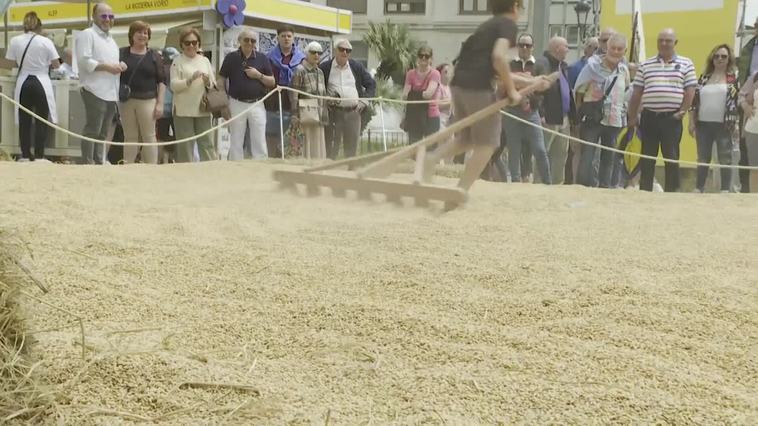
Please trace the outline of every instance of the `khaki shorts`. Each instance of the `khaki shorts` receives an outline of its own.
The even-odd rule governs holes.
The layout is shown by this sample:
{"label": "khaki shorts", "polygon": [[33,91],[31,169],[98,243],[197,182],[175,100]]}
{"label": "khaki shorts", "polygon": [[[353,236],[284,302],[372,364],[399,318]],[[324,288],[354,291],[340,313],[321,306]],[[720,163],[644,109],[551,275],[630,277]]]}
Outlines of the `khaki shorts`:
{"label": "khaki shorts", "polygon": [[[463,130],[456,135],[456,140],[463,144],[482,145],[494,147],[499,147],[502,127],[501,114],[497,113],[489,116],[475,123],[471,126]],[[472,90],[453,86],[451,90],[454,120],[459,121],[496,102],[495,93],[491,90]]]}

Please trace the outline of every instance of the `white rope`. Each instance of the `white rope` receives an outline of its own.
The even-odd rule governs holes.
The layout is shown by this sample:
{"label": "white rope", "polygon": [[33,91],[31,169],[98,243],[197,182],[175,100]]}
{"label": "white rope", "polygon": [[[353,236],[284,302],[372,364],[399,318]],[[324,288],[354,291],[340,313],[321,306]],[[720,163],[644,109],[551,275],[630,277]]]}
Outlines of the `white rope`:
{"label": "white rope", "polygon": [[[598,148],[616,153],[637,157],[643,159],[653,160],[657,161],[659,158],[656,156],[650,156],[639,153],[631,152],[601,145],[601,144],[587,141],[546,128],[511,114],[504,110],[501,110],[501,114],[522,123],[541,130],[555,136],[559,136],[568,140],[576,142],[581,144]],[[664,159],[665,162],[686,165],[719,168],[725,168],[743,170],[758,170],[757,166],[748,166],[713,164],[701,163],[693,161],[683,160],[676,160]]]}
{"label": "white rope", "polygon": [[[255,103],[250,104],[250,107],[220,124],[194,136],[178,140],[152,143],[134,142],[121,142],[105,141],[83,136],[57,125],[40,116],[0,91],[0,97],[10,102],[19,108],[52,128],[75,138],[95,143],[125,146],[166,146],[189,142],[216,131],[221,128],[226,126],[239,119],[246,114],[253,108],[275,94],[280,94],[284,90],[308,96],[312,98],[336,101],[352,100],[365,101],[379,101],[380,105],[384,102],[407,104],[416,104],[437,102],[439,104],[448,104],[450,100],[441,101],[429,100],[412,101],[389,99],[381,97],[363,98],[344,98],[314,95],[285,86],[278,86]],[[501,109],[501,114],[521,123],[526,124],[547,133],[581,144],[620,154],[657,161],[658,157],[618,149],[587,141],[546,128],[511,114]],[[693,166],[734,169],[739,170],[758,170],[758,166],[723,165],[718,163],[711,164],[685,160],[664,159],[664,162]]]}
{"label": "white rope", "polygon": [[184,143],[195,140],[195,139],[212,133],[223,127],[224,127],[241,118],[253,108],[264,101],[269,97],[279,92],[278,88],[273,90],[256,102],[251,104],[248,108],[220,124],[194,136],[174,141],[156,142],[152,143],[134,142],[119,142],[99,140],[78,134],[55,124],[37,114],[0,91],[0,97],[10,102],[36,119],[44,123],[52,128],[75,138],[94,143],[122,146],[166,146]]}
{"label": "white rope", "polygon": [[420,100],[414,101],[393,99],[381,97],[350,98],[333,97],[320,95],[314,95],[300,90],[285,86],[277,86],[278,89],[292,92],[312,98],[330,101],[368,101],[385,102],[403,104],[425,104],[436,103],[440,105],[446,105],[451,103],[451,100]]}

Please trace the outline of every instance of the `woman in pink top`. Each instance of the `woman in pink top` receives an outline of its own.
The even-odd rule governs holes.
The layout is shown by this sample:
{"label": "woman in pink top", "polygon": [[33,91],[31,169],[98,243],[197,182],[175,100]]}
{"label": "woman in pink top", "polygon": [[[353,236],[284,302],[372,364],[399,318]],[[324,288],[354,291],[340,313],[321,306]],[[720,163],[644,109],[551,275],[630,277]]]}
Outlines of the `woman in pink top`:
{"label": "woman in pink top", "polygon": [[440,127],[440,112],[438,104],[434,102],[438,97],[441,78],[440,73],[432,67],[432,48],[424,46],[418,49],[416,68],[407,72],[403,94],[403,98],[412,101],[432,101],[431,103],[411,104],[406,105],[405,129],[408,133],[410,144],[438,131]]}

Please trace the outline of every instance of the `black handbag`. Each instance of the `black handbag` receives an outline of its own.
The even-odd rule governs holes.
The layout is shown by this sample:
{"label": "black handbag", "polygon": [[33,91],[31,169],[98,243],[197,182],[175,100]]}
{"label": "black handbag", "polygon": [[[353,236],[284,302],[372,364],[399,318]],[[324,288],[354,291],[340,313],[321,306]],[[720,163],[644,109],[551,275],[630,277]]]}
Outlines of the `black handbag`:
{"label": "black handbag", "polygon": [[[126,102],[130,98],[131,92],[131,88],[130,86],[133,79],[136,74],[136,72],[142,62],[148,55],[152,55],[151,49],[148,49],[145,55],[139,60],[126,84],[120,84],[119,89],[119,102]],[[124,62],[126,62],[126,57],[128,53],[128,46],[121,52],[125,54],[122,60]]]}
{"label": "black handbag", "polygon": [[[406,109],[404,119],[400,122],[400,127],[407,132],[412,133],[424,133],[427,128],[429,104],[427,103],[411,103],[406,105]],[[407,99],[409,101],[424,101],[423,92],[411,90],[408,94]],[[429,79],[431,75],[431,70],[425,78],[421,88],[425,90],[429,83]]]}
{"label": "black handbag", "polygon": [[581,124],[592,124],[599,125],[602,121],[604,117],[604,112],[603,112],[605,101],[609,95],[616,83],[618,76],[616,76],[606,90],[603,97],[598,101],[590,102],[584,102],[579,109],[579,120]]}

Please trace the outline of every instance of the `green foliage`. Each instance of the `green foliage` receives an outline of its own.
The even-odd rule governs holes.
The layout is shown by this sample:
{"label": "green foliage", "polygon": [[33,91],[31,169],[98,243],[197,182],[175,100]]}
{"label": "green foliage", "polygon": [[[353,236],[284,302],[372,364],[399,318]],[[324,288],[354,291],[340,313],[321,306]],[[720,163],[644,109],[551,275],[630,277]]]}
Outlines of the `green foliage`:
{"label": "green foliage", "polygon": [[[381,97],[387,99],[400,100],[402,97],[402,87],[394,84],[388,79],[381,79],[377,78],[376,83],[377,83],[376,90],[376,97]],[[385,105],[397,109],[401,109],[403,108],[402,104],[396,103],[385,103]]]}
{"label": "green foliage", "polygon": [[368,32],[364,35],[363,39],[380,60],[376,75],[377,80],[384,80],[391,78],[395,85],[400,85],[404,84],[405,72],[415,66],[415,53],[420,44],[411,34],[407,25],[392,24],[388,19],[385,23],[379,24],[370,22]]}

